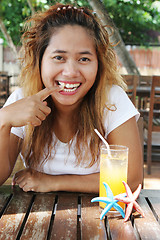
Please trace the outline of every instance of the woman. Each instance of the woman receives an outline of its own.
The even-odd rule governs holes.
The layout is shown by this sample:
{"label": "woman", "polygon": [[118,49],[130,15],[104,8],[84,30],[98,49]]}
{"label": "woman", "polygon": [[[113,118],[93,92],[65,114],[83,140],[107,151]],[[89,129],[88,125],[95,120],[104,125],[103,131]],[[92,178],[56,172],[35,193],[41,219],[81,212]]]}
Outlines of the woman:
{"label": "woman", "polygon": [[19,152],[27,168],[15,174],[12,184],[17,184],[25,191],[37,191],[41,192],[56,191],[66,191],[99,192],[99,150],[101,141],[94,131],[95,127],[105,136],[109,144],[115,144],[126,145],[129,149],[128,182],[133,191],[141,181],[142,183],[142,154],[136,121],[139,115],[123,90],[125,86],[117,70],[115,56],[109,41],[108,34],[95,17],[89,10],[82,8],[76,8],[72,6],[58,4],[43,13],[35,14],[28,22],[28,26],[23,36],[21,81],[21,87],[10,96],[3,109],[0,110],[0,139],[4,139],[0,144],[0,161],[1,165],[0,176],[1,185],[11,174]]}

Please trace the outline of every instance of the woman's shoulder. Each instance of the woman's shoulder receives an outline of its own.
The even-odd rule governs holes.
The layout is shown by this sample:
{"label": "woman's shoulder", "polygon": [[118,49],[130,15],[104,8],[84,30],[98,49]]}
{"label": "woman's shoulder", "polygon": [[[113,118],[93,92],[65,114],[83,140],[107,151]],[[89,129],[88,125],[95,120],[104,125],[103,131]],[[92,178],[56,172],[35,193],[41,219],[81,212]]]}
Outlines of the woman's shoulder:
{"label": "woman's shoulder", "polygon": [[106,131],[106,136],[112,131],[119,126],[131,118],[135,116],[136,120],[139,118],[139,114],[137,110],[129,98],[126,93],[120,86],[114,85],[110,89],[108,101],[105,105],[109,108],[106,108],[104,113],[108,113],[106,114],[108,115],[104,114],[104,123]]}
{"label": "woman's shoulder", "polygon": [[125,92],[122,87],[121,87],[117,85],[112,85],[111,89],[110,90],[110,94],[112,94],[121,93],[121,94],[125,93]]}
{"label": "woman's shoulder", "polygon": [[10,104],[23,98],[24,97],[23,94],[22,88],[18,87],[19,88],[15,88],[17,89],[13,91],[9,97],[4,105],[5,106],[6,106]]}
{"label": "woman's shoulder", "polygon": [[110,90],[109,92],[109,96],[108,98],[109,102],[114,102],[119,99],[121,98],[124,99],[128,98],[126,93],[123,89],[123,88],[117,85],[113,85]]}
{"label": "woman's shoulder", "polygon": [[13,93],[9,96],[15,97],[14,96],[18,98],[23,98],[23,93],[22,88],[18,87],[12,92]]}

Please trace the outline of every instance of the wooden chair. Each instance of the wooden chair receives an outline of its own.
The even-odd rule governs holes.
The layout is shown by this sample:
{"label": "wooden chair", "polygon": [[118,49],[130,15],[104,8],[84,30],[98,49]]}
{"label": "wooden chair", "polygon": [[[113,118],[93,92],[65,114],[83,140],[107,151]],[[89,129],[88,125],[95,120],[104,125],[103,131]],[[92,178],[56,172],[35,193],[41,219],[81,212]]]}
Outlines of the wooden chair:
{"label": "wooden chair", "polygon": [[8,72],[0,72],[0,108],[1,108],[9,96],[9,77],[7,73]]}
{"label": "wooden chair", "polygon": [[152,81],[151,91],[150,98],[150,105],[149,114],[148,116],[144,116],[144,129],[145,127],[148,131],[147,138],[147,171],[149,175],[151,172],[151,161],[152,143],[152,132],[160,132],[160,76],[153,76]]}
{"label": "wooden chair", "polygon": [[151,86],[152,81],[152,77],[154,76],[148,75],[139,75],[138,78],[138,84],[141,86]]}
{"label": "wooden chair", "polygon": [[138,104],[138,108],[142,116],[143,116],[143,112],[146,112],[148,108],[150,100],[150,90],[152,83],[152,76],[146,75],[142,75],[138,76],[138,84],[137,88]]}
{"label": "wooden chair", "polygon": [[128,87],[127,92],[128,97],[131,99],[132,103],[136,106],[136,91],[138,80],[138,76],[136,75],[122,75],[122,76]]}

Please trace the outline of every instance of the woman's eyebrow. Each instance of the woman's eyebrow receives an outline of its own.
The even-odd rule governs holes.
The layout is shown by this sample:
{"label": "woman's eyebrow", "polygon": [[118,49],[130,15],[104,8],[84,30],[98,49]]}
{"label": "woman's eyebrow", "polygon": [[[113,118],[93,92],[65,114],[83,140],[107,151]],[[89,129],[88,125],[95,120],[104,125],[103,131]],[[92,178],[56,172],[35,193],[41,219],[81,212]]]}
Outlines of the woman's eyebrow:
{"label": "woman's eyebrow", "polygon": [[67,51],[56,49],[58,50],[56,50],[51,53],[67,53]]}
{"label": "woman's eyebrow", "polygon": [[[51,53],[67,53],[67,51],[58,49],[56,49],[56,50]],[[93,55],[90,51],[86,50],[88,51],[82,51],[77,54],[82,54]]]}
{"label": "woman's eyebrow", "polygon": [[83,52],[79,52],[79,54],[83,54],[94,55],[89,51],[81,51]]}

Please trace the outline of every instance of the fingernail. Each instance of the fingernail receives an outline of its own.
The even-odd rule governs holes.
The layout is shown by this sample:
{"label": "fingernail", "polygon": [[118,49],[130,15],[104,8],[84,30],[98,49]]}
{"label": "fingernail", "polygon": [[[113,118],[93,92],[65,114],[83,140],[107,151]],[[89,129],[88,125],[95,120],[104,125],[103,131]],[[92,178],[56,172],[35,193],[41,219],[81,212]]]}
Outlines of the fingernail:
{"label": "fingernail", "polygon": [[59,88],[60,91],[64,90],[64,86],[62,85],[60,85]]}

